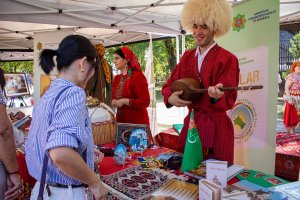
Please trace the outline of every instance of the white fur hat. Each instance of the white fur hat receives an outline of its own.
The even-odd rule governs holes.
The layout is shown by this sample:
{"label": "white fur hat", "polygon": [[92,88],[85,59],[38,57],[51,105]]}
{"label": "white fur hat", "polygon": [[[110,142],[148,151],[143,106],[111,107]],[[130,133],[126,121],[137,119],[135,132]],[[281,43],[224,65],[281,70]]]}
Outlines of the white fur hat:
{"label": "white fur hat", "polygon": [[230,30],[232,23],[232,9],[227,0],[187,0],[183,8],[181,15],[181,24],[187,31],[192,32],[193,24],[201,25],[206,24],[210,30],[214,31],[216,38],[225,34]]}

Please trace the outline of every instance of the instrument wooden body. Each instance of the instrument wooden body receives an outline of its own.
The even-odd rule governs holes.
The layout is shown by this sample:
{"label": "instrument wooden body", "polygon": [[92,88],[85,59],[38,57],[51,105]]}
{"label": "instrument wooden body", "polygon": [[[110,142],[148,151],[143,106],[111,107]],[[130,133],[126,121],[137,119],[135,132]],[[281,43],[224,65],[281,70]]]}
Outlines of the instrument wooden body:
{"label": "instrument wooden body", "polygon": [[[208,89],[203,87],[202,83],[200,81],[193,78],[184,78],[182,79],[181,79],[174,81],[171,87],[172,92],[181,91],[182,89],[183,93],[184,94],[179,95],[180,99],[194,102],[195,101],[200,98],[201,94],[208,91]],[[222,91],[229,91],[244,90],[248,90],[261,89],[264,87],[261,85],[254,85],[256,86],[252,86],[232,87],[225,87],[219,89]]]}

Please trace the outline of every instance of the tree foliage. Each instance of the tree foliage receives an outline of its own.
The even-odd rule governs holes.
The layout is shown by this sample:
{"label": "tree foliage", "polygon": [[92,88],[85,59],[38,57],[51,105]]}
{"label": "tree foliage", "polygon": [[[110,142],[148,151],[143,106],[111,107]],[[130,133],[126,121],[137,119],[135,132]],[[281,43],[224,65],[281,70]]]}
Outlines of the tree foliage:
{"label": "tree foliage", "polygon": [[7,73],[13,73],[22,72],[26,71],[28,73],[32,73],[33,71],[33,61],[12,61],[14,62],[8,61],[10,62],[0,62],[0,67]]}
{"label": "tree foliage", "polygon": [[[159,40],[153,40],[153,55],[154,71],[156,83],[163,83],[166,79],[166,77],[169,77],[173,69],[176,65],[176,42],[175,38],[167,38]],[[127,45],[137,56],[141,65],[142,70],[144,70],[146,66],[146,55],[149,46],[149,42],[139,43],[131,44]],[[105,55],[108,62],[111,67],[116,70],[114,66],[113,59],[113,53],[122,46],[117,46],[115,47],[111,47],[106,49],[106,53]],[[190,35],[185,37],[185,41],[186,49],[190,49],[195,48],[193,37]],[[180,51],[181,53],[181,45],[179,45]],[[180,38],[180,44],[181,42],[181,36]]]}
{"label": "tree foliage", "polygon": [[289,51],[295,59],[299,59],[300,57],[300,32],[299,32],[290,40],[291,48],[290,46]]}
{"label": "tree foliage", "polygon": [[[170,74],[176,65],[176,42],[175,38],[166,38],[159,40],[153,40],[153,57],[155,78],[157,83],[163,83]],[[29,73],[33,73],[33,61],[14,61],[10,62],[0,62],[0,66],[5,72],[10,73],[23,72],[25,71]],[[137,56],[141,65],[142,70],[144,71],[146,66],[146,54],[148,50],[149,46],[149,42],[143,42],[139,43],[131,44],[127,45]],[[113,52],[122,46],[116,46],[112,47],[106,49],[106,59],[111,67],[116,71],[113,62]],[[185,43],[186,49],[191,49],[196,47],[193,41],[193,37],[190,35],[185,37]],[[179,45],[180,51],[181,53],[181,45]],[[182,38],[180,36],[180,44]]]}

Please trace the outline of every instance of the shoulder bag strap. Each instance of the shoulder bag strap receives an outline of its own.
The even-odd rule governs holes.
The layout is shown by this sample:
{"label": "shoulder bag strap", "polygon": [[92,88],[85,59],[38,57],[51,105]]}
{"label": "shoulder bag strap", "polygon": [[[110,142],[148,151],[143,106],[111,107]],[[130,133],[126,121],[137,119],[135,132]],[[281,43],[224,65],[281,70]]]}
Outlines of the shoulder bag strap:
{"label": "shoulder bag strap", "polygon": [[[42,172],[41,177],[40,185],[38,197],[37,199],[39,200],[43,200],[43,196],[45,183],[46,179],[46,172],[48,163],[48,159],[49,159],[46,153],[45,154],[43,160]],[[60,91],[56,97],[54,101],[53,109],[55,109],[55,106],[57,102],[60,97],[60,96],[69,88],[73,86],[69,86],[65,88]],[[49,119],[50,123],[49,124],[53,123],[52,122],[52,115],[50,115],[50,121]],[[47,136],[46,142],[47,142],[49,137]]]}

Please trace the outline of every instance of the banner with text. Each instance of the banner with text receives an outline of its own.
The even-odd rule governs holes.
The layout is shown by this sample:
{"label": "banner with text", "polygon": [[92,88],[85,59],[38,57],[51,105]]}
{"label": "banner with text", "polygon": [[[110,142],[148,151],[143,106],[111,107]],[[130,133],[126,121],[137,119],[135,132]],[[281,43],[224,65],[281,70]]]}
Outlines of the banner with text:
{"label": "banner with text", "polygon": [[277,115],[276,111],[277,101],[277,82],[279,47],[279,0],[250,0],[239,3],[233,7],[234,11],[232,29],[229,33],[217,41],[220,45],[232,52],[239,58],[240,74],[239,86],[258,85],[263,85],[263,89],[258,90],[238,91],[238,98],[234,107],[228,114],[233,122],[235,133],[235,163],[243,165],[248,168],[265,172],[270,174],[274,174],[275,152],[275,142]]}

